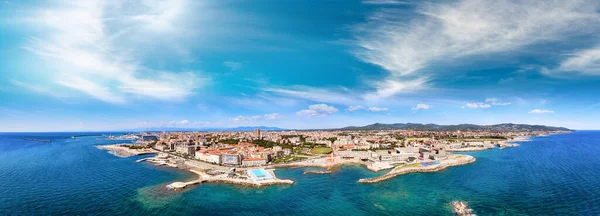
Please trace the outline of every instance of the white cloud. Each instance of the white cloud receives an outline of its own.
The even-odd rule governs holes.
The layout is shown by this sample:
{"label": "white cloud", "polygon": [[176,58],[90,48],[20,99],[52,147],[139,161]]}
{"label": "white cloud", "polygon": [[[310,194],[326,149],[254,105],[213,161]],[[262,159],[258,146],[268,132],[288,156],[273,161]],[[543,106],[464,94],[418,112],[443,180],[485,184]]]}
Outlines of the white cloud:
{"label": "white cloud", "polygon": [[240,115],[234,118],[231,118],[230,120],[238,122],[239,121],[252,121],[261,119],[261,116],[257,115],[253,116],[244,116]]}
{"label": "white cloud", "polygon": [[426,104],[418,104],[414,107],[410,109],[414,110],[427,109],[429,109],[432,107],[430,105]]}
{"label": "white cloud", "polygon": [[479,108],[486,109],[491,107],[491,105],[489,104],[479,102],[477,103],[466,103],[465,106],[461,107],[463,108],[465,107],[474,109],[475,108]]}
{"label": "white cloud", "polygon": [[377,101],[396,95],[400,93],[405,93],[414,92],[426,88],[426,82],[430,79],[426,77],[421,77],[421,78],[405,80],[401,81],[395,80],[386,80],[379,82],[375,83],[376,92],[369,92],[363,95],[364,99],[371,101]]}
{"label": "white cloud", "polygon": [[371,107],[370,107],[368,109],[373,112],[377,112],[388,111],[388,108]]}
{"label": "white cloud", "polygon": [[230,70],[234,71],[238,70],[242,67],[242,63],[238,62],[228,61],[224,62],[223,61],[223,65],[229,68],[230,68]]}
{"label": "white cloud", "polygon": [[272,113],[268,114],[264,114],[263,116],[258,115],[250,116],[246,116],[240,115],[229,120],[237,122],[243,121],[247,121],[264,120],[274,120],[283,118],[283,116],[277,113]]}
{"label": "white cloud", "polygon": [[529,112],[527,113],[532,114],[541,114],[550,113],[554,113],[554,111],[549,110],[535,109],[533,110],[532,110]]}
{"label": "white cloud", "polygon": [[593,75],[600,76],[600,45],[591,48],[578,51],[571,54],[570,57],[561,62],[558,68],[552,70],[545,68],[542,69],[542,73],[553,76],[553,75],[557,76],[573,74]]}
{"label": "white cloud", "polygon": [[365,108],[362,106],[356,105],[358,106],[350,106],[345,110],[352,112],[359,110],[361,110]]}
{"label": "white cloud", "polygon": [[190,123],[188,120],[182,120],[177,123],[180,125],[186,125]]}
{"label": "white cloud", "polygon": [[77,76],[73,76],[64,80],[58,80],[57,83],[73,89],[78,90],[91,96],[97,99],[110,103],[117,104],[121,104],[125,103],[125,99],[120,96],[115,94],[109,89],[93,81],[83,78]]}
{"label": "white cloud", "polygon": [[362,3],[365,4],[385,5],[397,5],[408,4],[407,2],[394,0],[363,0]]}
{"label": "white cloud", "polygon": [[266,88],[262,89],[263,91],[270,92],[280,95],[308,100],[312,101],[328,103],[343,104],[347,105],[354,104],[358,101],[358,98],[351,93],[346,90],[347,89],[342,89],[342,92],[336,92],[332,90],[311,87],[303,86],[293,86],[285,89],[279,88]]}
{"label": "white cloud", "polygon": [[11,79],[10,78],[10,82],[14,85],[28,90],[36,93],[43,94],[44,94],[61,99],[67,98],[68,96],[57,92],[53,89],[48,88],[37,84],[31,83],[26,83],[19,81]]}
{"label": "white cloud", "polygon": [[266,120],[274,120],[282,118],[283,116],[277,113],[273,113],[269,114],[266,114],[262,117]]}
{"label": "white cloud", "polygon": [[[107,2],[102,0],[72,2],[38,10],[34,16],[27,19],[31,24],[38,28],[47,31],[41,36],[33,36],[23,48],[51,63],[53,67],[49,71],[58,84],[77,90],[94,98],[110,103],[123,103],[131,98],[153,98],[161,100],[181,100],[193,94],[193,90],[203,83],[205,79],[201,79],[191,72],[156,71],[142,66],[140,62],[144,61],[144,54],[135,52],[145,52],[139,46],[146,48],[151,46],[140,41],[164,37],[176,39],[180,36],[178,22],[187,2],[182,0],[167,3],[147,1],[130,3],[136,6],[136,10],[131,10],[130,5],[122,4],[118,2]],[[170,46],[174,47],[178,44],[169,40]]]}
{"label": "white cloud", "polygon": [[298,111],[297,114],[299,116],[319,116],[323,117],[338,112],[338,110],[334,106],[330,106],[326,104],[315,104],[309,106],[309,109],[305,110]]}
{"label": "white cloud", "polygon": [[413,82],[412,88],[421,87],[431,79],[436,78],[434,74],[423,69],[436,62],[463,57],[510,51],[537,43],[562,39],[573,35],[582,34],[599,26],[600,17],[597,12],[599,5],[597,1],[578,0],[566,1],[518,1],[502,0],[494,1],[462,0],[430,3],[426,1],[417,6],[418,17],[408,21],[405,16],[397,16],[404,13],[401,9],[385,8],[368,17],[368,22],[355,28],[357,46],[361,48],[353,53],[365,62],[377,65],[390,72],[386,79],[375,85],[379,96],[386,97],[399,93],[397,82],[404,82],[419,79],[423,82]]}
{"label": "white cloud", "polygon": [[492,104],[490,105],[497,106],[506,106],[512,104],[509,102],[501,102],[496,98],[486,98],[485,102],[489,102]]}

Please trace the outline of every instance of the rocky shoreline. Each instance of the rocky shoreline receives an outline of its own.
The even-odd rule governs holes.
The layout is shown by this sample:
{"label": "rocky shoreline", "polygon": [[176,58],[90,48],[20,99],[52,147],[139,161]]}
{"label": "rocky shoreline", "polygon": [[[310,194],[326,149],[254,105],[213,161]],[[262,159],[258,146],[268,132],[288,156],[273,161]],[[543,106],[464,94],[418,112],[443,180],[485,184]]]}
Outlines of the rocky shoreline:
{"label": "rocky shoreline", "polygon": [[456,149],[446,149],[447,152],[472,152],[486,150],[495,148],[495,146],[488,146],[486,147],[472,147]]}
{"label": "rocky shoreline", "polygon": [[294,181],[285,179],[278,179],[277,181],[261,182],[254,182],[246,181],[242,182],[229,179],[214,179],[210,180],[206,180],[206,182],[223,183],[235,184],[244,186],[249,187],[261,187],[275,185],[285,185],[285,184],[289,185],[294,184]]}
{"label": "rocky shoreline", "polygon": [[328,174],[332,172],[331,170],[310,170],[303,172],[303,174]]}
{"label": "rocky shoreline", "polygon": [[449,167],[462,165],[475,162],[476,160],[474,157],[466,155],[461,155],[456,159],[460,158],[464,158],[457,161],[446,162],[442,162],[441,164],[433,166],[417,167],[411,167],[403,168],[399,170],[394,169],[388,173],[378,177],[361,179],[357,182],[362,183],[375,183],[379,182],[401,175],[417,172],[437,172]]}

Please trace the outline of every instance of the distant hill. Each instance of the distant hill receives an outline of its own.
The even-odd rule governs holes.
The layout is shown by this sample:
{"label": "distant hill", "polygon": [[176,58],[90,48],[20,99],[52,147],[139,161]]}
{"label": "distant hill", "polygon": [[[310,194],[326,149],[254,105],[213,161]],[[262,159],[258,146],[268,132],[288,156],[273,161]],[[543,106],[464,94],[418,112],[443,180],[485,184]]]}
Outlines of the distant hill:
{"label": "distant hill", "polygon": [[412,123],[400,123],[388,124],[376,123],[371,125],[361,126],[353,126],[341,128],[340,130],[406,130],[429,131],[500,131],[498,132],[507,131],[571,131],[570,129],[562,127],[556,127],[540,125],[516,124],[509,123],[492,125],[479,125],[469,124],[447,125],[428,124]]}

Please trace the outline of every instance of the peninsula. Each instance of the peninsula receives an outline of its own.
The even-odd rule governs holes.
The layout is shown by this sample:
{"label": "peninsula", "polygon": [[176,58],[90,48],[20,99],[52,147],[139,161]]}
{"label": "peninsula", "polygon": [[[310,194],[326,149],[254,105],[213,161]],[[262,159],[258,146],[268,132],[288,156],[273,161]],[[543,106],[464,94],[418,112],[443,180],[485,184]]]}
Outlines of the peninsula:
{"label": "peninsula", "polygon": [[[98,148],[109,150],[113,154],[122,157],[145,154],[158,153],[155,157],[141,159],[137,162],[147,161],[160,166],[168,166],[188,170],[198,175],[198,179],[187,182],[174,182],[167,186],[173,189],[180,189],[188,186],[205,182],[222,182],[257,187],[278,184],[293,184],[293,180],[279,179],[273,171],[278,168],[311,167],[322,168],[318,170],[308,170],[304,174],[329,174],[334,168],[347,164],[359,164],[372,171],[390,170],[385,174],[372,178],[360,179],[357,183],[375,183],[401,175],[416,172],[436,172],[452,166],[458,166],[475,162],[476,158],[456,152],[478,151],[496,148],[518,147],[514,142],[528,141],[530,136],[540,136],[558,133],[566,133],[571,130],[562,128],[539,126],[506,124],[491,126],[442,126],[406,124],[392,124],[406,129],[381,129],[389,127],[379,124],[358,128],[347,128],[334,130],[278,131],[262,131],[257,128],[253,131],[201,132],[145,132],[138,134],[129,134],[128,138],[134,138],[136,143],[98,146]],[[449,131],[449,129],[466,128],[466,131]]]}

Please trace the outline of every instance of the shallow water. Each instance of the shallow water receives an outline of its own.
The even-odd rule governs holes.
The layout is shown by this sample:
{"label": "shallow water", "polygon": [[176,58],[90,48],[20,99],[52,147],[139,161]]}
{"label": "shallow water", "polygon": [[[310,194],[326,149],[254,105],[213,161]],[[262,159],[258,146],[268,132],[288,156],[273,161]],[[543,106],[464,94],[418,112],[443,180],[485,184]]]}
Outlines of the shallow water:
{"label": "shallow water", "polygon": [[[279,178],[295,180],[296,184],[258,188],[251,188],[217,183],[198,185],[180,192],[166,191],[163,185],[175,181],[192,178],[193,174],[177,169],[158,167],[145,163],[134,163],[141,157],[119,158],[98,149],[92,145],[114,143],[118,141],[97,140],[93,137],[70,138],[74,133],[22,133],[0,134],[0,214],[37,215],[59,214],[80,215],[166,215],[170,214],[185,215],[393,215],[451,215],[449,202],[456,199],[467,201],[478,215],[594,215],[600,213],[599,197],[600,193],[600,160],[597,155],[600,150],[600,131],[579,131],[574,133],[539,137],[516,148],[496,149],[472,153],[465,153],[477,157],[477,162],[459,167],[452,167],[437,173],[416,173],[400,176],[375,184],[358,184],[357,179],[381,175],[355,165],[345,166],[329,174],[301,174],[309,168],[279,169],[275,172]],[[50,143],[22,140],[26,138],[54,140]]]}

